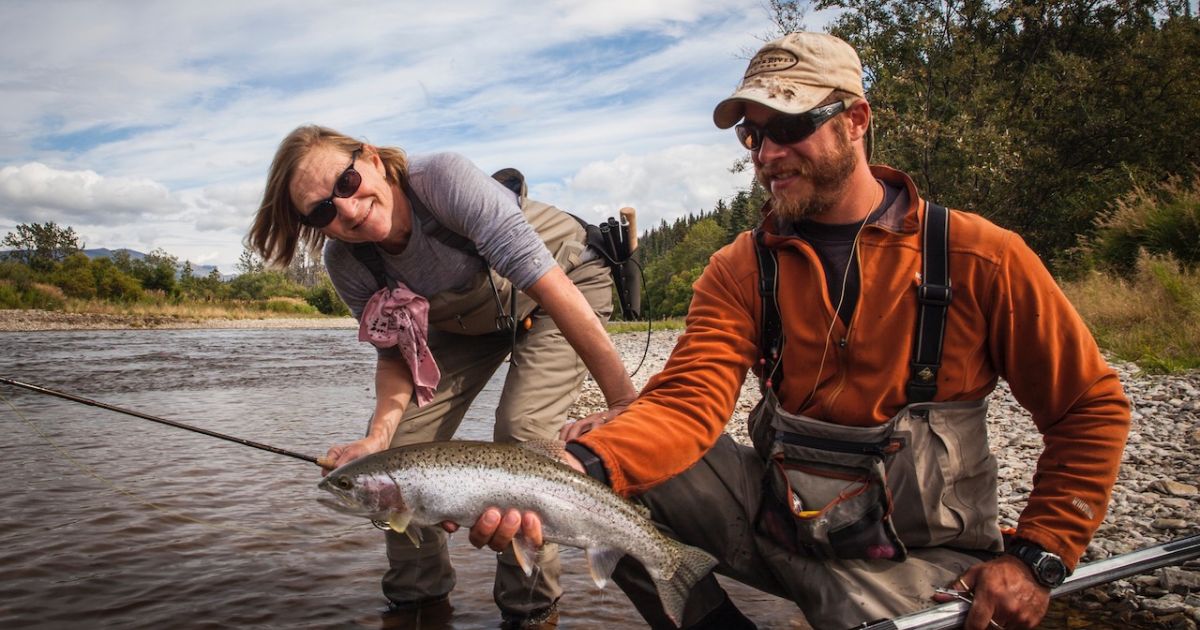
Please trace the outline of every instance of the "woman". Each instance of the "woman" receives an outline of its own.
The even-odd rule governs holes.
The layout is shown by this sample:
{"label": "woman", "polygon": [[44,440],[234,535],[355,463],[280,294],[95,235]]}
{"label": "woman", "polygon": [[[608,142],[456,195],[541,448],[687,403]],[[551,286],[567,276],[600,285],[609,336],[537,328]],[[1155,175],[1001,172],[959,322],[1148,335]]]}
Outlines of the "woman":
{"label": "woman", "polygon": [[[325,265],[338,292],[360,322],[360,337],[377,344],[376,406],[365,438],[330,448],[326,457],[335,466],[389,447],[451,438],[470,404],[508,354],[512,357],[496,414],[495,441],[555,439],[588,369],[604,393],[609,409],[598,421],[620,412],[637,394],[603,325],[612,310],[611,279],[601,259],[588,255],[583,227],[563,211],[519,197],[460,156],[448,153],[410,156],[395,148],[371,146],[324,127],[299,127],[283,140],[271,164],[265,195],[247,240],[269,264],[287,265],[301,240],[313,253],[323,245]],[[454,582],[443,530],[424,527],[419,548],[404,535],[386,533],[390,568],[384,578],[384,591],[396,611],[444,604]],[[554,603],[559,596],[557,551],[547,547],[540,559],[542,571],[527,579],[508,550],[499,558],[495,594],[507,627],[533,626],[555,615]],[[428,338],[421,334],[424,300],[428,301]],[[395,336],[375,334],[390,321]],[[505,287],[506,280],[522,293],[521,298]],[[434,362],[420,360],[431,352]]]}

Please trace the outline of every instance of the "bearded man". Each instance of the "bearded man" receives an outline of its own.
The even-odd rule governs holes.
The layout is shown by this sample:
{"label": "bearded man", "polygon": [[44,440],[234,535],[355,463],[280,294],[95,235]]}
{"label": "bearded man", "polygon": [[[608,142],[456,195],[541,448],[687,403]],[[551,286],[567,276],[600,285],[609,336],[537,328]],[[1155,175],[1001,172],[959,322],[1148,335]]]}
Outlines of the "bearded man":
{"label": "bearded man", "polygon": [[[734,127],[770,197],[760,227],[717,252],[695,285],[686,328],[665,367],[624,412],[599,427],[575,426],[564,429],[571,464],[648,506],[654,520],[672,535],[717,556],[719,573],[796,602],[814,629],[847,628],[929,607],[940,587],[973,599],[967,628],[1034,628],[1047,610],[1049,591],[1069,575],[1105,514],[1130,423],[1130,404],[1088,330],[1038,258],[1018,236],[975,215],[922,200],[911,178],[892,168],[870,165],[872,111],[864,92],[859,57],[845,41],[822,33],[794,33],[766,44],[753,59],[738,89],[713,112],[718,128]],[[987,398],[1003,377],[1045,440],[1028,500],[1012,535],[1003,537],[997,509],[997,462],[989,448],[986,423]],[[691,592],[681,623],[685,627],[753,627],[710,575]],[[472,529],[472,540],[501,550],[516,531],[538,537],[536,517],[490,512]],[[652,627],[670,627],[642,569],[626,559],[614,576]],[[762,399],[748,420],[753,448],[738,445],[724,432],[747,372],[753,368],[761,381]]]}

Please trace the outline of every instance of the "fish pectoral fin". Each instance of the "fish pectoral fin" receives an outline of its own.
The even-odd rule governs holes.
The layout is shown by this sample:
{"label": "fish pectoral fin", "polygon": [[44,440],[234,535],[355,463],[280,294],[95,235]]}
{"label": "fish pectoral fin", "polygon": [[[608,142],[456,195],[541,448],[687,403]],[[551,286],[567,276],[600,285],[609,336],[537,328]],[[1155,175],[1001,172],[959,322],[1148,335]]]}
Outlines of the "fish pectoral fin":
{"label": "fish pectoral fin", "polygon": [[518,536],[513,539],[511,546],[518,564],[524,573],[526,577],[530,577],[533,572],[537,550],[525,536]]}
{"label": "fish pectoral fin", "polygon": [[419,530],[415,529],[409,529],[408,526],[412,518],[412,511],[405,511],[403,512],[391,512],[388,517],[387,523],[392,530],[406,535],[415,547],[419,548],[421,540]]}
{"label": "fish pectoral fin", "polygon": [[586,550],[590,575],[598,588],[604,588],[611,577],[617,563],[626,554],[622,550],[610,547],[591,547]]}

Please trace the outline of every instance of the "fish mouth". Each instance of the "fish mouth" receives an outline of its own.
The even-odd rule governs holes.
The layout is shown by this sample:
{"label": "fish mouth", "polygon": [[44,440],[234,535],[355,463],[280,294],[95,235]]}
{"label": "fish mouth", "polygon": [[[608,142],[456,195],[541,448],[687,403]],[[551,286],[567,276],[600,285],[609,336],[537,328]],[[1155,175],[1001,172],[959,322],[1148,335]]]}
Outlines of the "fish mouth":
{"label": "fish mouth", "polygon": [[359,504],[351,502],[341,498],[318,497],[317,502],[338,512],[355,516],[367,518],[374,520],[386,520],[388,514],[383,511],[374,511],[366,508]]}

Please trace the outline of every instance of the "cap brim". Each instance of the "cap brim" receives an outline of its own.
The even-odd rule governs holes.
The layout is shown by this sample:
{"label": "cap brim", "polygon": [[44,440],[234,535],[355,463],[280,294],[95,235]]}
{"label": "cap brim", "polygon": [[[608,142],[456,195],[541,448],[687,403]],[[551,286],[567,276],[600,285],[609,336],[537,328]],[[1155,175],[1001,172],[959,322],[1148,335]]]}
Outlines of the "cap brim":
{"label": "cap brim", "polygon": [[714,110],[713,119],[716,126],[721,129],[727,129],[735,125],[745,116],[745,103],[757,103],[784,114],[796,114],[808,111],[816,107],[833,92],[834,88],[804,86],[803,94],[796,90],[790,98],[782,98],[763,89],[747,88],[740,89],[733,95],[719,103]]}

